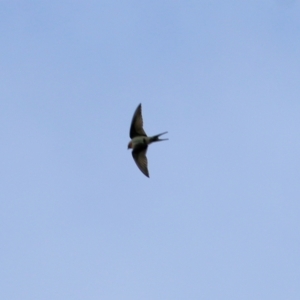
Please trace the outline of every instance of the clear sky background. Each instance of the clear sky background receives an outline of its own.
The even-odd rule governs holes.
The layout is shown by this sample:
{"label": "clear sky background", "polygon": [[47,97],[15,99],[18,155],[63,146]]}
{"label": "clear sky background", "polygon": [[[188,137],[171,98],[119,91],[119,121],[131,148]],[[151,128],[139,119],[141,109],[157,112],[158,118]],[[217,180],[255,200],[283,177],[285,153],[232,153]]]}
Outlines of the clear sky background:
{"label": "clear sky background", "polygon": [[[1,140],[0,197],[0,300],[154,299],[223,299],[234,300],[271,299],[300,300],[300,2],[291,0],[215,1],[0,1],[0,136]],[[129,140],[129,128],[133,112],[142,102],[145,132],[150,135],[168,131],[169,141],[151,145],[148,151],[150,179],[146,178],[137,168],[127,147]]]}

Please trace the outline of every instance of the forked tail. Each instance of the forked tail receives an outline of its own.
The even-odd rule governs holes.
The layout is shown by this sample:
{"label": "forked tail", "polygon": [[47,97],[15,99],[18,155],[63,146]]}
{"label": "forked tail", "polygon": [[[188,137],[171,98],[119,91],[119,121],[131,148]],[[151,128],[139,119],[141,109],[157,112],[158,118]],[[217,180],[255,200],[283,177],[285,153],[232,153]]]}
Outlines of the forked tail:
{"label": "forked tail", "polygon": [[160,139],[159,137],[162,135],[166,134],[168,132],[163,132],[163,133],[156,135],[152,137],[151,136],[150,142],[154,142],[167,140],[169,139]]}

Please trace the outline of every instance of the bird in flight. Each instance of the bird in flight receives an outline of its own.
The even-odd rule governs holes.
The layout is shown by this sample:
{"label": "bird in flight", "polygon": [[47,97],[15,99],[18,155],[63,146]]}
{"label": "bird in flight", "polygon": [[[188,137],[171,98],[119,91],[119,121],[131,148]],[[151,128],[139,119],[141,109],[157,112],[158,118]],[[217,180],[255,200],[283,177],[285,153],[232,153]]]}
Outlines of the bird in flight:
{"label": "bird in flight", "polygon": [[143,128],[142,108],[140,103],[134,113],[131,124],[130,131],[130,136],[131,140],[128,145],[128,149],[132,149],[132,155],[135,162],[140,170],[145,176],[149,177],[149,173],[147,165],[148,165],[146,154],[149,143],[150,144],[153,142],[163,141],[169,139],[160,139],[159,137],[168,132],[164,132],[160,134],[149,137],[146,134]]}

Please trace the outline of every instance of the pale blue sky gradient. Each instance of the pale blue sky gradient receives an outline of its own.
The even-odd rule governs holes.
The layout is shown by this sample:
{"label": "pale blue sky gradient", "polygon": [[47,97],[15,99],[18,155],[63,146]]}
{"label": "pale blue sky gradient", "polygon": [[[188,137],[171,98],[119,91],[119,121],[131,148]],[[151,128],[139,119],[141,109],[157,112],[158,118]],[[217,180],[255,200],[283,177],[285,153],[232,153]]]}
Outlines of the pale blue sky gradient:
{"label": "pale blue sky gradient", "polygon": [[[0,180],[0,300],[163,299],[300,300],[300,1],[269,0],[247,1],[137,1],[0,1],[0,117],[1,157]],[[168,130],[169,141],[152,145],[148,152],[150,179],[146,178],[137,168],[127,147],[132,114],[140,101],[143,105],[144,127],[149,136]]]}

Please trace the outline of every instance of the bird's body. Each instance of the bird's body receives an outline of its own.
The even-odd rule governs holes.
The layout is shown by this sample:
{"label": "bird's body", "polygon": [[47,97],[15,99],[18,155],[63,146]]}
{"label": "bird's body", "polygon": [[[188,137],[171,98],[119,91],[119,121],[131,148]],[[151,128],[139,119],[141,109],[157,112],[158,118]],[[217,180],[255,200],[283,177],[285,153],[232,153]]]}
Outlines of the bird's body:
{"label": "bird's body", "polygon": [[143,145],[148,145],[149,143],[149,138],[144,136],[137,136],[135,137],[131,140],[132,148],[133,149],[137,148],[135,147],[142,144]]}
{"label": "bird's body", "polygon": [[139,104],[133,116],[130,129],[130,136],[131,140],[128,145],[128,149],[132,149],[132,155],[138,167],[145,176],[149,177],[147,158],[146,155],[148,145],[154,142],[162,141],[168,139],[159,139],[159,137],[167,132],[162,133],[154,136],[148,137],[145,132],[143,128],[143,122],[141,110],[141,104]]}

